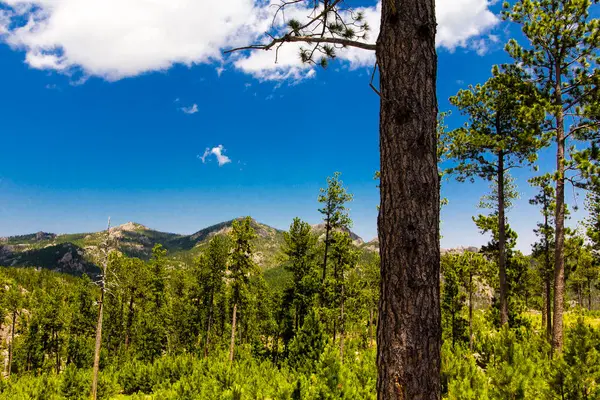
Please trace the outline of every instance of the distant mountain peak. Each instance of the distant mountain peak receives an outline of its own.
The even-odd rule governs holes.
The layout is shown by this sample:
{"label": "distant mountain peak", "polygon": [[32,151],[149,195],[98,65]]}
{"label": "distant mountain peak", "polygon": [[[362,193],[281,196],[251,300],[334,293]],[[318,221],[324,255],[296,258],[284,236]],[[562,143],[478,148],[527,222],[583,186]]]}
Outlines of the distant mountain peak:
{"label": "distant mountain peak", "polygon": [[[342,231],[347,232],[350,236],[355,245],[361,245],[365,242],[364,241],[361,237],[349,229],[347,228],[343,228]],[[311,225],[312,230],[320,236],[325,232],[325,223],[317,223],[319,224],[315,224]]]}
{"label": "distant mountain peak", "polygon": [[141,224],[133,222],[132,223],[131,221],[126,223],[113,227],[110,228],[111,231],[130,231],[145,230],[149,230],[147,227]]}

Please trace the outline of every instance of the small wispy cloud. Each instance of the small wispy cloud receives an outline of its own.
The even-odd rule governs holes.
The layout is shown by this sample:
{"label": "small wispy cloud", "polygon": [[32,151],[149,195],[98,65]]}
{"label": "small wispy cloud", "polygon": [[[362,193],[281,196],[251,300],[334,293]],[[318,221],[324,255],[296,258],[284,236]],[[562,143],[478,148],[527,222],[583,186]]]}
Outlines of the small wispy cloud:
{"label": "small wispy cloud", "polygon": [[186,114],[194,114],[198,112],[199,111],[198,106],[196,103],[192,104],[194,105],[181,107],[181,110]]}
{"label": "small wispy cloud", "polygon": [[228,156],[224,155],[225,149],[222,144],[217,146],[212,148],[206,148],[204,153],[202,156],[198,155],[196,157],[206,164],[208,158],[212,155],[214,155],[220,167],[231,162],[231,160]]}

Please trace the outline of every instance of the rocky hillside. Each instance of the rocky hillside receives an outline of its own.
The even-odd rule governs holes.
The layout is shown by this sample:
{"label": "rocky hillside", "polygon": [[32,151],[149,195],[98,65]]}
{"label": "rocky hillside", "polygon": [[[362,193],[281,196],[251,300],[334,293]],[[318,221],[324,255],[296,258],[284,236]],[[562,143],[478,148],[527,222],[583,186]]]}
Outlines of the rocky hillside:
{"label": "rocky hillside", "polygon": [[[99,261],[101,253],[99,245],[106,239],[106,231],[101,232],[72,234],[57,234],[42,232],[26,235],[0,238],[0,265],[9,266],[27,266],[40,267],[73,274],[92,273],[98,269],[96,265]],[[233,220],[207,227],[190,235],[185,235],[156,231],[137,223],[130,222],[110,229],[110,235],[121,251],[128,256],[149,259],[154,244],[161,244],[167,251],[174,264],[192,262],[199,254],[213,236],[219,234],[226,234],[230,232]],[[258,235],[255,244],[255,260],[265,271],[282,263],[280,249],[284,240],[282,231],[253,220],[252,224]],[[357,247],[364,247],[365,243],[359,236],[350,232],[352,238]],[[316,235],[324,236],[323,225],[314,225],[313,229]]]}

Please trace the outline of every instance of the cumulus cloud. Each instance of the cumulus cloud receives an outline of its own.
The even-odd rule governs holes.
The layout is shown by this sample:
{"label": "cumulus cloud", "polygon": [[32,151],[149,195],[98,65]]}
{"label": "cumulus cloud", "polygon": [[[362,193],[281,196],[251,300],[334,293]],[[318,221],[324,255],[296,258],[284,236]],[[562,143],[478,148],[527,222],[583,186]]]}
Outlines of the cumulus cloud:
{"label": "cumulus cloud", "polygon": [[222,166],[231,162],[231,159],[227,156],[223,154],[225,149],[222,144],[212,148],[206,148],[202,156],[198,155],[197,157],[204,163],[206,163],[208,158],[212,155],[214,155],[217,161],[219,166]]}
{"label": "cumulus cloud", "polygon": [[194,114],[198,112],[199,110],[197,104],[194,103],[192,106],[187,106],[181,107],[181,110],[186,114]]}
{"label": "cumulus cloud", "polygon": [[[12,47],[25,51],[25,62],[34,68],[58,71],[70,75],[74,70],[81,71],[84,76],[99,76],[110,81],[154,71],[165,70],[176,64],[190,65],[205,63],[219,64],[217,72],[231,64],[223,64],[222,50],[266,39],[263,34],[270,27],[273,9],[267,0],[230,0],[217,2],[208,0],[0,0],[0,39]],[[459,47],[468,48],[481,53],[485,44],[481,38],[500,21],[489,9],[492,0],[437,0],[438,33],[437,45],[452,51]],[[302,80],[314,76],[315,72],[310,65],[302,64],[298,55],[300,44],[285,44],[280,48],[276,64],[274,51],[258,51],[248,55],[237,54],[229,59],[235,67],[261,80]],[[368,51],[352,48],[339,51],[338,57],[352,68],[373,64],[374,55]],[[368,41],[374,42],[378,34],[380,7],[380,3],[371,7],[362,7],[365,17],[372,29]],[[308,14],[303,2],[286,12],[286,18],[304,19]],[[283,19],[278,19],[275,24],[283,24]]]}

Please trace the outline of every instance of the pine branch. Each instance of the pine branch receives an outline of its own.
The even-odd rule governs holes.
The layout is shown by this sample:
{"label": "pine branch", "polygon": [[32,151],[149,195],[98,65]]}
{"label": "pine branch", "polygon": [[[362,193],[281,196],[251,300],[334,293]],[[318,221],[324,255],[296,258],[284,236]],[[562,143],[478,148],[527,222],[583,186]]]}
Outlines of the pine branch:
{"label": "pine branch", "polygon": [[224,51],[224,55],[238,51],[249,50],[254,50],[258,49],[263,50],[269,50],[277,44],[281,43],[296,42],[324,44],[335,44],[347,47],[353,47],[375,51],[377,45],[368,43],[360,42],[348,39],[338,38],[331,38],[307,36],[293,36],[289,34],[282,37],[273,39],[270,43],[261,45],[257,44],[230,49]]}

